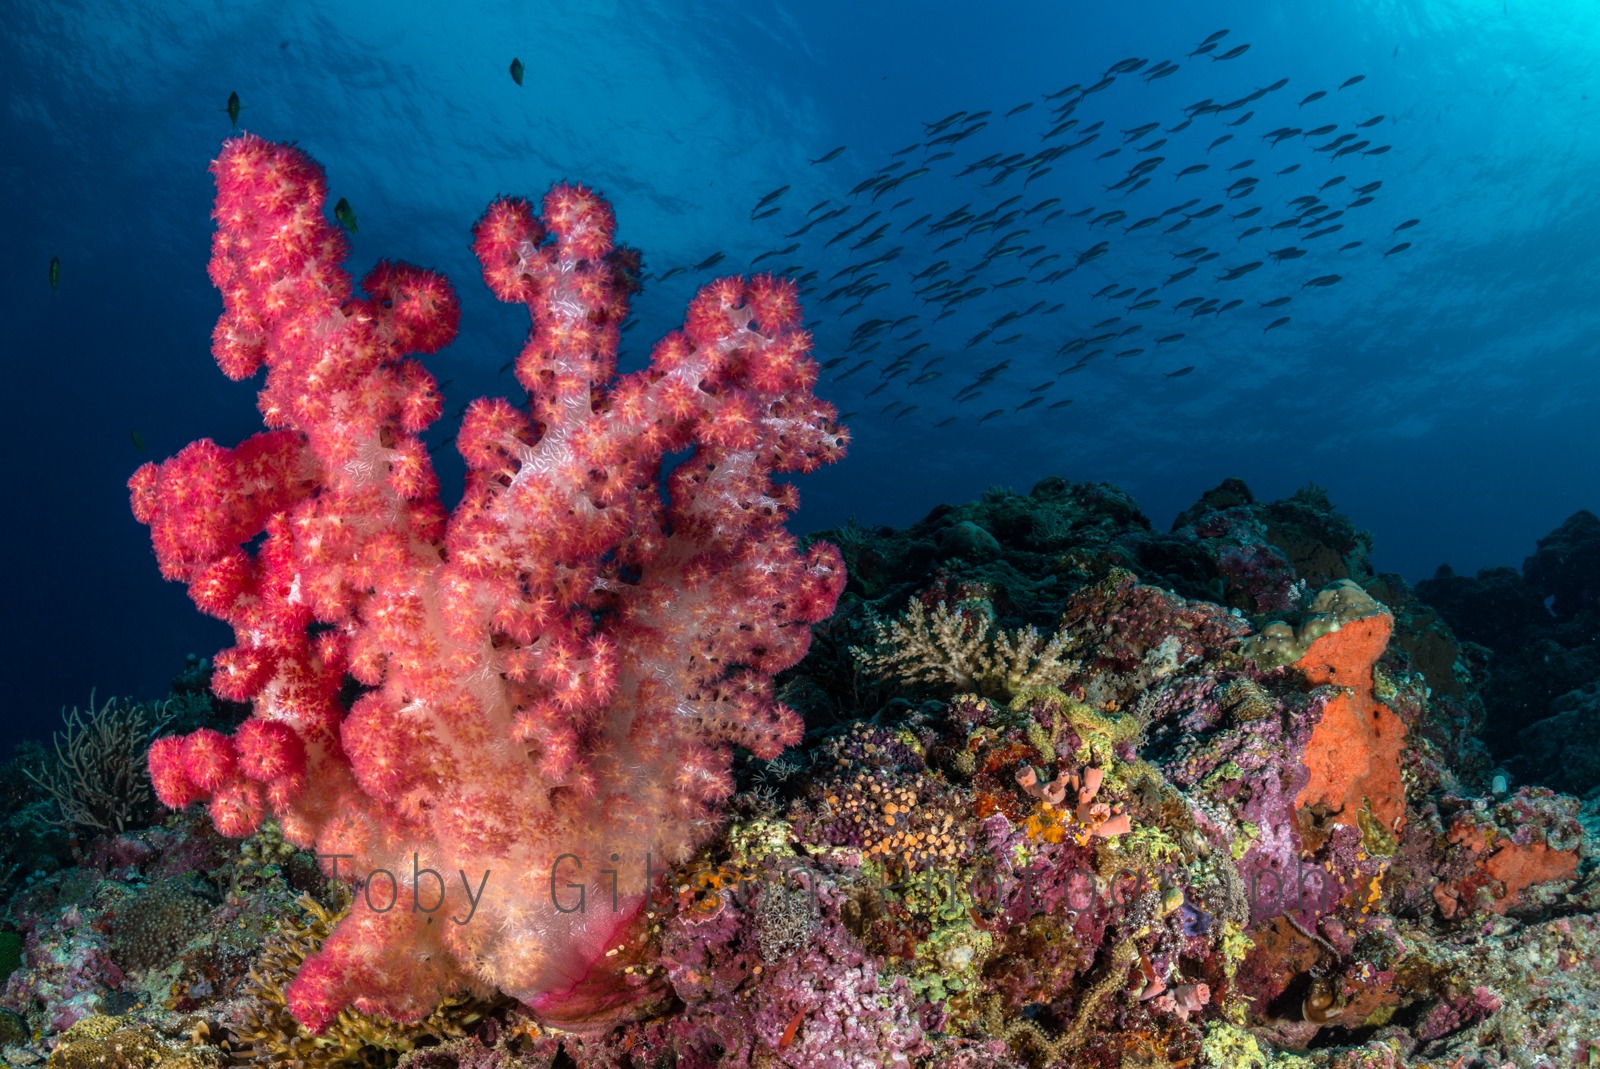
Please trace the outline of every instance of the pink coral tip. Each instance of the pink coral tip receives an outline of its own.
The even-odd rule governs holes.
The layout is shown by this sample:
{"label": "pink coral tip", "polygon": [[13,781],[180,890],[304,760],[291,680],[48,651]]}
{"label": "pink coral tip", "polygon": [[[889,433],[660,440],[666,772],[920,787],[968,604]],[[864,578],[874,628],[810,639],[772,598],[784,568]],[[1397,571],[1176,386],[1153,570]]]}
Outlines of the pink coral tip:
{"label": "pink coral tip", "polygon": [[562,184],[554,187],[545,198],[543,216],[546,224],[562,243],[564,252],[578,259],[597,259],[612,250],[615,221],[609,205],[594,192],[580,185]]}
{"label": "pink coral tip", "polygon": [[184,771],[191,783],[204,791],[215,791],[235,776],[235,750],[230,740],[215,730],[203,728],[194,732],[184,740],[183,749]]}
{"label": "pink coral tip", "polygon": [[298,775],[304,771],[306,759],[304,743],[291,727],[283,723],[253,719],[242,725],[235,735],[234,742],[237,750],[239,770],[246,776],[256,781],[267,782],[281,777]]}
{"label": "pink coral tip", "polygon": [[212,799],[210,808],[214,826],[220,834],[234,838],[242,838],[253,834],[259,827],[265,815],[263,786],[251,780],[238,779],[228,783],[216,792]]}
{"label": "pink coral tip", "polygon": [[191,782],[184,768],[185,739],[181,736],[167,736],[154,740],[147,753],[147,761],[152,785],[158,798],[163,805],[172,809],[181,809],[203,797],[204,793]]}
{"label": "pink coral tip", "polygon": [[748,292],[748,300],[757,325],[762,333],[771,336],[781,331],[792,329],[800,325],[800,308],[797,287],[792,280],[768,275],[758,276],[751,280]]}

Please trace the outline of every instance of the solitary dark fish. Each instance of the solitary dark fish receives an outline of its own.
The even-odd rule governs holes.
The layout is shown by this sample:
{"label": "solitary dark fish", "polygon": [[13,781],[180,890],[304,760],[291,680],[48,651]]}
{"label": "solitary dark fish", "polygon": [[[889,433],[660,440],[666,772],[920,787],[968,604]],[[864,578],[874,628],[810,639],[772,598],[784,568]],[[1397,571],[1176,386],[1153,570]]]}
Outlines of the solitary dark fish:
{"label": "solitary dark fish", "polygon": [[357,232],[357,218],[347,200],[342,196],[335,206],[334,213],[336,219],[349,233],[353,234]]}
{"label": "solitary dark fish", "polygon": [[821,157],[808,161],[813,165],[829,162],[839,156],[847,147],[842,145],[830,151]]}
{"label": "solitary dark fish", "polygon": [[1247,52],[1250,46],[1246,44],[1236,47],[1221,55],[1214,55],[1210,58],[1214,61],[1229,60],[1240,56]]}
{"label": "solitary dark fish", "polygon": [[1364,80],[1366,75],[1356,75],[1344,81],[1338,88],[1340,90],[1354,85]]}
{"label": "solitary dark fish", "polygon": [[1393,232],[1397,232],[1411,228],[1419,224],[1421,220],[1413,218],[1403,222],[1394,228]]}
{"label": "solitary dark fish", "polygon": [[519,58],[514,57],[510,64],[509,71],[515,83],[519,86],[523,86],[523,79],[525,68]]}
{"label": "solitary dark fish", "polygon": [[751,260],[751,267],[763,260],[768,258],[787,255],[792,253],[799,248],[799,244],[795,243],[780,250],[770,250],[759,255]]}
{"label": "solitary dark fish", "polygon": [[1305,105],[1326,96],[1327,92],[1318,90],[1312,93],[1307,96],[1301,101],[1299,106],[1303,107]]}
{"label": "solitary dark fish", "polygon": [[705,270],[710,268],[721,262],[726,256],[720,251],[713,254],[701,262],[693,266],[692,270]]}
{"label": "solitary dark fish", "polygon": [[229,115],[231,124],[236,126],[239,115],[243,108],[240,102],[237,92],[230,92],[225,109],[219,109],[224,111]]}
{"label": "solitary dark fish", "polygon": [[59,282],[61,270],[61,265],[58,257],[52,257],[49,263],[49,280],[52,293],[56,292]]}
{"label": "solitary dark fish", "polygon": [[1385,252],[1384,257],[1386,258],[1390,255],[1396,254],[1405,251],[1411,247],[1411,243],[1404,242],[1397,245]]}
{"label": "solitary dark fish", "polygon": [[1314,287],[1324,287],[1329,286],[1341,281],[1342,276],[1336,275],[1325,275],[1312,278],[1303,284],[1301,288]]}
{"label": "solitary dark fish", "polygon": [[130,430],[130,437],[136,449],[140,452],[145,452],[145,445],[140,433],[136,428]]}
{"label": "solitary dark fish", "polygon": [[1185,376],[1191,373],[1195,370],[1195,366],[1189,365],[1173,371],[1166,373],[1164,377],[1168,379]]}
{"label": "solitary dark fish", "polygon": [[1289,317],[1285,316],[1274,320],[1263,329],[1263,333],[1276,328],[1287,324],[1291,321]]}
{"label": "solitary dark fish", "polygon": [[764,196],[758,201],[753,210],[758,210],[764,207],[781,196],[791,188],[789,185],[784,185],[770,192]]}
{"label": "solitary dark fish", "polygon": [[1357,124],[1357,128],[1366,128],[1374,126],[1380,123],[1385,119],[1385,115],[1380,114],[1361,123]]}

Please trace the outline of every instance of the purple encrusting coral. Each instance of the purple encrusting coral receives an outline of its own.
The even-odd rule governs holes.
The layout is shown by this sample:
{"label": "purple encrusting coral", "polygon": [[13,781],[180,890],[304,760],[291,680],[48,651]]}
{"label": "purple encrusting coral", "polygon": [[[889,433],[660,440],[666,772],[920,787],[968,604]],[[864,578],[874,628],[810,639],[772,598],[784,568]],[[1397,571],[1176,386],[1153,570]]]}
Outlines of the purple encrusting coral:
{"label": "purple encrusting coral", "polygon": [[186,816],[35,859],[8,909],[23,951],[0,1002],[23,1026],[0,1032],[15,1063],[55,1047],[54,1065],[82,1064],[107,1028],[162,1047],[139,1065],[275,1063],[456,1069],[687,1066],[1213,1069],[1565,1069],[1599,1060],[1600,889],[1596,888],[1596,804],[1496,775],[1477,736],[1484,715],[1472,659],[1398,577],[1372,574],[1367,541],[1314,490],[1262,505],[1235,481],[1221,485],[1159,534],[1114,487],[1047,480],[1026,496],[996,491],[898,532],[836,531],[852,575],[844,599],[782,691],[811,727],[805,743],[772,761],[747,760],[722,833],[656,891],[618,969],[654,997],[631,1022],[580,1035],[549,1027],[511,1001],[464,999],[411,1026],[352,1016],[315,1043],[280,1012],[284,963],[303,959],[341,906],[310,863],[267,833],[238,850]]}

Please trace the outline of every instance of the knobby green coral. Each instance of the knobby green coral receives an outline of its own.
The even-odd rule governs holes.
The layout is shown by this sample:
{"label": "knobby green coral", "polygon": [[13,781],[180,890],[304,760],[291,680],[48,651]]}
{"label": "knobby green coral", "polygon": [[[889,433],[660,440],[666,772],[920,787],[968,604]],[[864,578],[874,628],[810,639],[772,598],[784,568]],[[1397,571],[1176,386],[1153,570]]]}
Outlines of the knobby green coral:
{"label": "knobby green coral", "polygon": [[76,1023],[62,1035],[48,1062],[49,1069],[217,1069],[223,1064],[222,1052],[213,1047],[177,1045],[163,1040],[149,1025],[137,1023],[130,1017],[93,1015]]}

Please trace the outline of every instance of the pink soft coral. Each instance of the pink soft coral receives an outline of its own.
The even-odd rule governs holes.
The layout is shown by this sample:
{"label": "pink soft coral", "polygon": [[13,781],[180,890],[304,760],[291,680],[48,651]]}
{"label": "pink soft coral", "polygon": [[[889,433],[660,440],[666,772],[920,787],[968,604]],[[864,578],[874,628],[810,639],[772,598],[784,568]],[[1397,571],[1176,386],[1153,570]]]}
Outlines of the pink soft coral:
{"label": "pink soft coral", "polygon": [[[416,1020],[452,989],[503,990],[567,1025],[607,1020],[641,997],[616,965],[638,952],[628,938],[653,878],[704,840],[730,784],[732,746],[769,758],[800,738],[799,718],[774,698],[772,676],[805,654],[811,624],[831,613],[845,576],[836,549],[820,543],[803,552],[783,525],[798,499],[773,473],[810,470],[841,455],[846,436],[810,390],[816,375],[793,284],[768,277],[717,280],[694,297],[683,329],[661,340],[645,370],[616,377],[616,350],[639,259],[614,243],[610,206],[583,187],[559,186],[545,199],[543,224],[523,200],[497,200],[473,230],[486,281],[500,298],[528,305],[534,326],[515,373],[532,400],[527,412],[499,399],[473,402],[457,437],[470,472],[462,504],[447,518],[420,433],[440,412],[435,380],[408,352],[433,352],[454,338],[459,312],[448,282],[411,266],[379,264],[357,295],[341,266],[346,240],[325,218],[323,172],[299,150],[247,136],[228,142],[212,168],[218,187],[212,277],[226,305],[214,335],[217,362],[234,379],[268,368],[259,406],[270,429],[229,450],[203,440],[131,479],[134,512],[149,528],[165,576],[187,582],[198,606],[235,626],[237,645],[217,658],[216,690],[254,705],[254,717],[232,739],[208,730],[151,747],[151,777],[168,806],[207,801],[220,831],[248,835],[271,812],[292,842],[318,851],[327,870],[358,884],[354,907],[288,990],[293,1012],[315,1030],[345,1007]],[[686,449],[688,455],[660,488],[663,456]]]}

